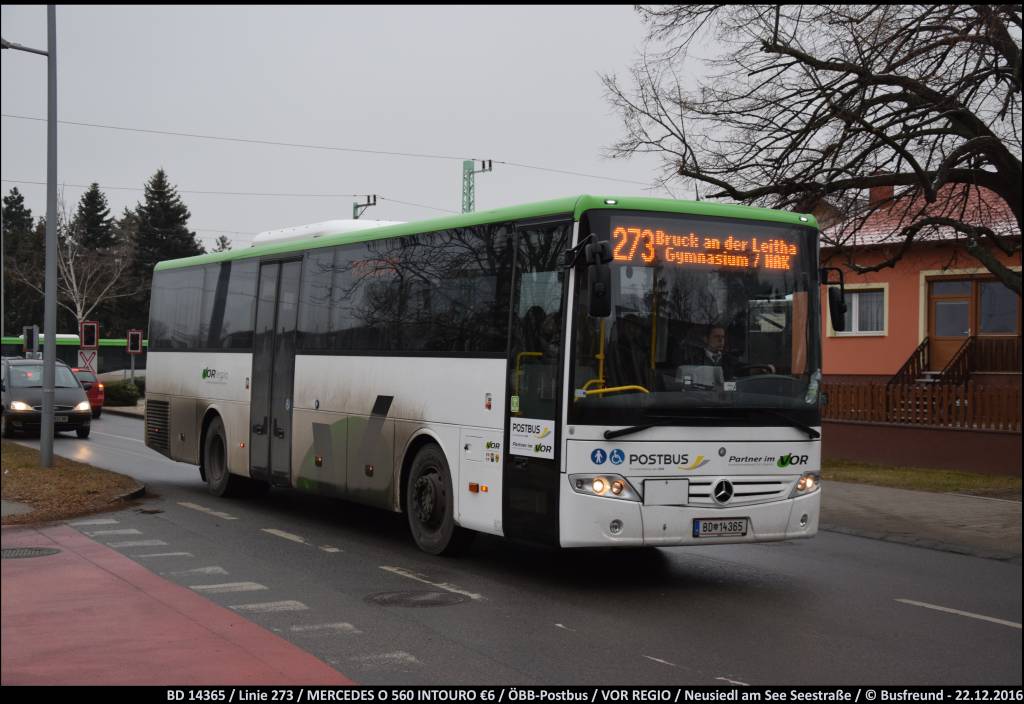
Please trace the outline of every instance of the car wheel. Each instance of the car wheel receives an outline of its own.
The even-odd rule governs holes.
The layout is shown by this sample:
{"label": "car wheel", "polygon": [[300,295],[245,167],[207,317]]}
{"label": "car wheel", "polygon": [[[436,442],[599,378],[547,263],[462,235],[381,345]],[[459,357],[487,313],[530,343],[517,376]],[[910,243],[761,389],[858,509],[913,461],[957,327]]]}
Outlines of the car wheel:
{"label": "car wheel", "polygon": [[450,471],[444,453],[437,445],[432,444],[421,448],[413,461],[406,487],[407,517],[412,535],[417,545],[425,552],[436,555],[459,553],[467,547],[474,534],[456,525],[454,518],[454,495]]}
{"label": "car wheel", "polygon": [[102,408],[99,408],[92,411],[92,415],[93,419],[99,419],[102,413]]}
{"label": "car wheel", "polygon": [[91,425],[86,425],[84,426],[80,426],[76,428],[77,437],[81,439],[85,439],[89,437],[91,429]]}
{"label": "car wheel", "polygon": [[227,458],[227,445],[223,422],[219,417],[215,417],[211,422],[207,430],[203,447],[203,467],[206,479],[208,491],[215,496],[224,497],[230,497],[239,495],[243,478],[231,475],[228,469]]}

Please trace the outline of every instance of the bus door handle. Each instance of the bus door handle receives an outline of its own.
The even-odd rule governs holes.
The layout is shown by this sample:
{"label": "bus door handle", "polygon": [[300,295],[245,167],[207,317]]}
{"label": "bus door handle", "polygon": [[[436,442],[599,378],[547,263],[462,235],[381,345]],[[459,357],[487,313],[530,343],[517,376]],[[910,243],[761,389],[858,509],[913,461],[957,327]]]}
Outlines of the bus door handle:
{"label": "bus door handle", "polygon": [[276,417],[273,422],[274,428],[273,432],[275,437],[282,439],[285,437],[285,433],[284,429],[278,426]]}
{"label": "bus door handle", "polygon": [[266,432],[266,425],[267,419],[265,416],[261,424],[257,424],[252,426],[252,432],[256,434],[261,435]]}

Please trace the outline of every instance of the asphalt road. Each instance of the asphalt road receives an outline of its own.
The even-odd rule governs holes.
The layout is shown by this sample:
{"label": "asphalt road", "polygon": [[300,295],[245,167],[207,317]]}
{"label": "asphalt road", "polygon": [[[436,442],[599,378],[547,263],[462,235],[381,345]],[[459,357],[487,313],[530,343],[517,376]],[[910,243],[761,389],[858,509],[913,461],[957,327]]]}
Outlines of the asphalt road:
{"label": "asphalt road", "polygon": [[144,447],[142,420],[104,415],[84,442],[63,434],[55,442],[56,453],[139,478],[154,495],[140,508],[97,516],[75,527],[160,574],[276,632],[363,684],[874,684],[1021,685],[1022,566],[826,532],[811,540],[761,545],[663,549],[559,551],[480,536],[465,557],[433,558],[414,548],[403,517],[339,501],[276,490],[259,499],[227,500],[208,496],[195,467],[171,462]]}

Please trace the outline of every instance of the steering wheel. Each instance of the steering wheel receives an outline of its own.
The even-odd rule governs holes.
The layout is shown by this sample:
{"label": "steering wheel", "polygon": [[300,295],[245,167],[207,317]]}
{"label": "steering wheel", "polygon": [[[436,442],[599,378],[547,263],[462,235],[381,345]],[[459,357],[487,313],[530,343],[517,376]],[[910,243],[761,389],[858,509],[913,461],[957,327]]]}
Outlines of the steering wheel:
{"label": "steering wheel", "polygon": [[740,369],[748,373],[748,376],[754,376],[754,374],[750,374],[750,372],[758,371],[762,374],[767,374],[774,375],[776,372],[774,365],[766,363],[758,363],[754,364],[740,365]]}

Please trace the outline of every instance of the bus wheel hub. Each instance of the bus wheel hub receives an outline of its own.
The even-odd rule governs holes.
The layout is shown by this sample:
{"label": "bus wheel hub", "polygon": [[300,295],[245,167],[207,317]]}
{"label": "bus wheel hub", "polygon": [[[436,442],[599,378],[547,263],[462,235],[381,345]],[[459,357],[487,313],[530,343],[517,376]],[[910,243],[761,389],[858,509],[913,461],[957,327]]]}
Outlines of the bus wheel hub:
{"label": "bus wheel hub", "polygon": [[436,474],[420,477],[415,484],[415,492],[414,503],[417,517],[420,522],[424,524],[430,523],[438,509],[437,498],[440,494],[439,480]]}

